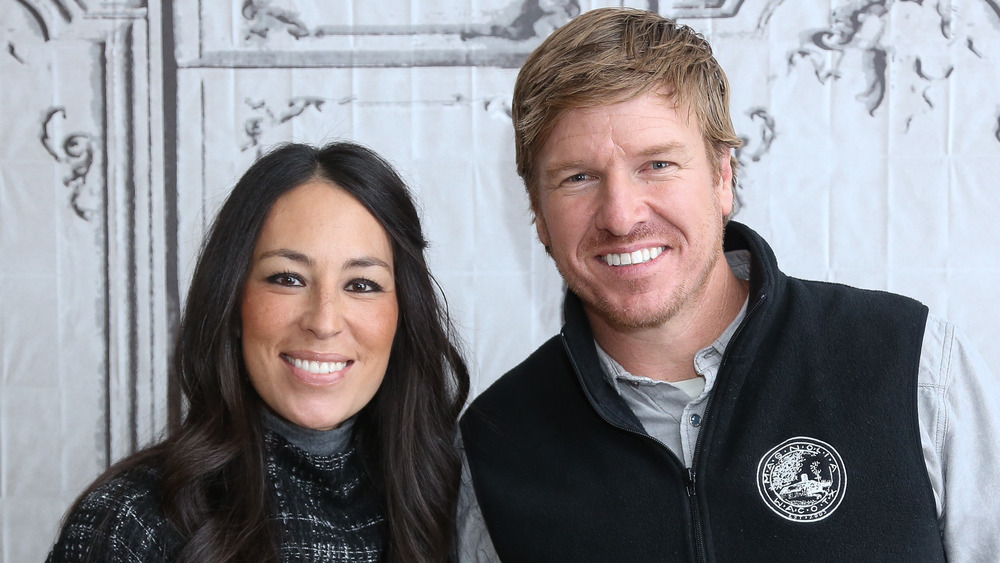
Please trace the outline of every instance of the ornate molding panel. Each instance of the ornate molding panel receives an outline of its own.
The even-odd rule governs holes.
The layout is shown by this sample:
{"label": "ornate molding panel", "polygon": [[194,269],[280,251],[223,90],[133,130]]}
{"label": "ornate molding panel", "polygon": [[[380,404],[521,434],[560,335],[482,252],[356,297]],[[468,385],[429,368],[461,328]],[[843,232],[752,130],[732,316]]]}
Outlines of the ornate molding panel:
{"label": "ornate molding panel", "polygon": [[[104,405],[93,405],[104,420],[104,458],[109,464],[151,441],[165,427],[167,399],[166,363],[170,345],[167,298],[164,294],[167,217],[163,179],[163,134],[158,92],[153,92],[150,68],[151,42],[145,1],[109,1],[94,5],[78,0],[13,0],[14,12],[28,27],[6,39],[6,53],[31,73],[57,76],[58,91],[45,93],[57,102],[38,108],[36,148],[55,163],[66,203],[76,219],[92,226],[96,242],[73,244],[73,252],[99,253],[66,263],[62,274],[81,278],[81,284],[102,287],[98,301],[79,305],[81,309],[95,308],[95,315],[103,317],[103,357]],[[104,273],[102,279],[94,280],[95,271]]]}
{"label": "ornate molding panel", "polygon": [[650,0],[649,10],[657,11],[670,17],[683,19],[724,18],[734,17],[739,11],[744,0]]}
{"label": "ornate molding panel", "polygon": [[[963,59],[978,60],[989,59],[981,45],[994,41],[1000,22],[1000,4],[995,0],[981,0],[954,6],[950,3],[882,0],[870,0],[862,2],[850,2],[830,8],[829,26],[803,30],[799,47],[789,52],[787,60],[789,69],[799,65],[810,67],[819,83],[835,81],[859,69],[847,67],[843,61],[853,55],[860,63],[860,69],[864,76],[864,87],[855,95],[871,116],[882,107],[891,81],[897,84],[896,91],[909,91],[915,100],[914,110],[903,117],[907,130],[916,114],[931,112],[939,101],[934,99],[933,89],[943,90],[956,68],[956,61]],[[890,22],[932,32],[919,43],[912,37],[902,43]],[[780,2],[773,2],[760,21],[765,25]]]}
{"label": "ornate molding panel", "polygon": [[[180,67],[228,68],[413,67],[486,66],[516,69],[536,45],[553,30],[581,12],[580,0],[553,2],[494,0],[476,11],[397,3],[379,3],[344,5],[332,3],[316,3],[309,14],[293,7],[287,0],[246,0],[230,12],[206,9],[207,5],[189,0],[179,3],[175,13],[198,13],[197,34],[188,30],[181,42]],[[239,29],[233,37],[220,37],[211,33],[212,29]],[[408,18],[401,14],[408,7]]]}
{"label": "ornate molding panel", "polygon": [[112,461],[149,443],[165,428],[167,413],[167,360],[171,346],[166,273],[168,214],[162,167],[163,132],[156,129],[163,126],[157,115],[160,110],[152,105],[150,83],[134,79],[150,73],[150,42],[144,21],[130,19],[117,24],[104,43],[104,90],[107,126],[108,194],[106,211],[108,279],[108,456]]}
{"label": "ornate molding panel", "polygon": [[28,12],[39,27],[40,32],[45,41],[51,40],[53,31],[57,30],[73,21],[74,17],[79,13],[79,7],[75,4],[60,0],[14,0]]}

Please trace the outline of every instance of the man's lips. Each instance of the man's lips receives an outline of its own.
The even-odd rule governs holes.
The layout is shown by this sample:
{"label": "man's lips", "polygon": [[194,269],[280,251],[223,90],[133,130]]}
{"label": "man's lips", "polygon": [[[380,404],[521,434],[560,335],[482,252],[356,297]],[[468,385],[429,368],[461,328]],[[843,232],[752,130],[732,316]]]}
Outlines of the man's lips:
{"label": "man's lips", "polygon": [[643,264],[651,261],[657,258],[666,248],[665,246],[655,246],[636,250],[631,252],[615,253],[610,253],[599,256],[603,261],[610,266],[623,266]]}

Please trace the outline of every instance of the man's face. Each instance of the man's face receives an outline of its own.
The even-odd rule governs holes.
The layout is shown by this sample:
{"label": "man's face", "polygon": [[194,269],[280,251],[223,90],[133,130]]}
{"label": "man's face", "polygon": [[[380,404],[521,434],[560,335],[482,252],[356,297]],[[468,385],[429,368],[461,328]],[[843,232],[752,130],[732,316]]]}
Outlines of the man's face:
{"label": "man's face", "polygon": [[684,108],[676,108],[671,101],[654,92],[617,104],[571,110],[560,120],[540,150],[538,161],[536,225],[540,241],[547,246],[568,286],[582,299],[592,322],[602,322],[617,330],[660,326],[681,312],[704,302],[722,252],[723,217],[731,212],[733,200],[729,154],[707,154],[700,127]]}

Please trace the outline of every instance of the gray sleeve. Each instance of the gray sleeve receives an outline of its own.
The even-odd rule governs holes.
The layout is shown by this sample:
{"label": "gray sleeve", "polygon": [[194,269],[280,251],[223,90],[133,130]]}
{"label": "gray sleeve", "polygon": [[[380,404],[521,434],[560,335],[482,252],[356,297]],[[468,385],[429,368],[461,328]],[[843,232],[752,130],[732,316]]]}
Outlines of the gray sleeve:
{"label": "gray sleeve", "polygon": [[950,323],[931,316],[927,321],[920,361],[918,400],[918,408],[922,447],[936,502],[941,531],[948,559],[956,562],[991,561],[1000,553],[1000,461],[1000,393],[1000,383],[963,335]]}
{"label": "gray sleeve", "polygon": [[500,559],[496,553],[487,529],[474,491],[470,468],[459,438],[459,448],[461,452],[462,463],[461,482],[457,507],[456,530],[456,542],[457,558],[460,563],[498,563]]}

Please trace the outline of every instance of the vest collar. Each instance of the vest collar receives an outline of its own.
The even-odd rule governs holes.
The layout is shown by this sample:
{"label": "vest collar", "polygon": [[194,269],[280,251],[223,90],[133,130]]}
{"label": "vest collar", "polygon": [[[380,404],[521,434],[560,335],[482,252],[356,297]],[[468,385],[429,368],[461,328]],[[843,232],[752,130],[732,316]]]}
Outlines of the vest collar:
{"label": "vest collar", "polygon": [[[646,434],[641,424],[621,397],[604,377],[594,342],[594,337],[580,298],[571,291],[567,290],[563,308],[564,324],[561,333],[561,339],[586,396],[599,415],[611,424],[630,431]],[[778,296],[785,283],[784,275],[778,270],[776,259],[769,245],[754,231],[742,223],[729,221],[724,236],[724,251],[747,250],[751,253],[749,315],[764,302]]]}

